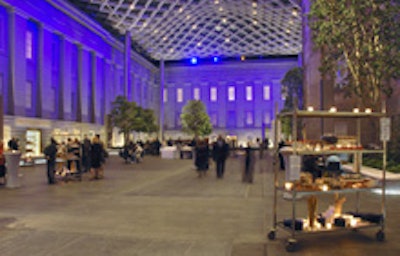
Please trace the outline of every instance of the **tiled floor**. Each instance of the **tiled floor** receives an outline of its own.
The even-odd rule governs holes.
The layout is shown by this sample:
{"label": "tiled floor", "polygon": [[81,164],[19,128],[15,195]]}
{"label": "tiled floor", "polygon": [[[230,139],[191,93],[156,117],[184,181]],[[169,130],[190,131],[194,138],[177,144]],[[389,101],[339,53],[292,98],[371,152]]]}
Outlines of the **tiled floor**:
{"label": "tiled floor", "polygon": [[[20,168],[22,187],[15,189],[0,188],[0,256],[31,256],[70,255],[95,256],[112,255],[169,256],[194,255],[214,256],[333,255],[382,255],[389,256],[400,255],[400,225],[398,220],[400,215],[400,196],[390,196],[386,198],[387,205],[386,242],[375,241],[376,228],[354,232],[349,231],[322,235],[298,236],[298,251],[289,254],[285,250],[285,244],[288,234],[278,229],[276,241],[269,241],[266,236],[271,227],[273,199],[271,162],[268,158],[258,162],[254,184],[245,184],[241,182],[242,162],[237,158],[230,158],[227,163],[225,176],[223,180],[216,179],[214,170],[209,171],[208,176],[200,179],[192,168],[192,160],[165,160],[155,157],[146,157],[143,163],[127,165],[117,156],[111,156],[106,164],[105,180],[89,181],[86,175],[82,182],[60,183],[52,187],[46,184],[45,166],[26,167]],[[379,211],[381,204],[381,196],[371,193],[361,194],[361,210],[374,212]],[[283,218],[291,215],[291,203],[279,196],[278,205],[278,217]],[[320,210],[324,210],[331,200],[330,195],[319,198],[318,205]],[[355,206],[355,194],[347,196],[345,209],[350,210]],[[305,199],[301,199],[297,202],[299,215],[306,213]]]}

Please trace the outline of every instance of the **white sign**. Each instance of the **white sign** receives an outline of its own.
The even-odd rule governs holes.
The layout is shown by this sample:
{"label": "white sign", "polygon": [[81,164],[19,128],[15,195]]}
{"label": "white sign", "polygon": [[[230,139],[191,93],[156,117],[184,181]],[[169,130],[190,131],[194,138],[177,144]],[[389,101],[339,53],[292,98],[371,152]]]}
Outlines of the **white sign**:
{"label": "white sign", "polygon": [[293,181],[298,180],[300,179],[301,161],[301,157],[297,155],[290,155],[289,158],[289,165],[286,169],[286,179],[289,181]]}
{"label": "white sign", "polygon": [[380,119],[380,140],[383,141],[389,141],[390,139],[390,134],[391,122],[390,118],[385,117]]}

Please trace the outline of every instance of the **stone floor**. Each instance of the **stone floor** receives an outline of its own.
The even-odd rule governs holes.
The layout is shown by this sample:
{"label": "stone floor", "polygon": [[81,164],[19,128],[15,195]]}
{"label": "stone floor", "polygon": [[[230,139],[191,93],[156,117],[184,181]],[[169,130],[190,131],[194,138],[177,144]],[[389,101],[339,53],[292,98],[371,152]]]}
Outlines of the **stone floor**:
{"label": "stone floor", "polygon": [[[285,245],[288,233],[278,229],[276,239],[272,241],[268,240],[267,235],[272,225],[273,199],[271,161],[267,158],[257,162],[254,184],[245,184],[241,182],[242,162],[237,158],[229,158],[224,179],[216,179],[214,170],[209,171],[207,177],[199,179],[192,167],[192,160],[167,160],[154,157],[145,157],[144,162],[139,164],[126,164],[116,156],[111,156],[106,165],[105,180],[89,181],[86,175],[81,182],[76,181],[50,186],[46,184],[45,166],[24,167],[20,168],[22,186],[16,189],[0,188],[0,256],[80,256],[123,256],[158,256],[232,256],[329,255],[391,256],[400,255],[400,221],[400,196],[386,196],[387,218],[385,234],[387,239],[383,242],[376,241],[375,236],[378,229],[367,229],[356,232],[348,231],[337,233],[298,236],[298,251],[290,253],[286,252]],[[362,193],[360,206],[363,211],[376,212],[381,209],[381,196],[373,193]],[[279,195],[277,211],[279,220],[291,215],[291,203]],[[324,210],[332,200],[331,196],[323,196],[318,201],[319,211]],[[306,199],[299,199],[296,206],[299,216],[306,213]],[[355,206],[355,194],[347,195],[345,210],[352,210]]]}

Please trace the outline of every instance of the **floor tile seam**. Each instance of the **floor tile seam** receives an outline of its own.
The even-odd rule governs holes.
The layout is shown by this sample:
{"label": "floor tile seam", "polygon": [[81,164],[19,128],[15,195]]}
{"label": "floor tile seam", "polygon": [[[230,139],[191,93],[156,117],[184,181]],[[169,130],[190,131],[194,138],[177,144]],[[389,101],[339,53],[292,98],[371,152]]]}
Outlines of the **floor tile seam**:
{"label": "floor tile seam", "polygon": [[24,232],[31,232],[40,233],[46,232],[51,234],[56,232],[58,236],[63,236],[63,233],[67,237],[73,237],[65,247],[74,243],[81,241],[83,237],[97,238],[98,239],[103,238],[108,240],[125,241],[138,241],[158,243],[198,243],[202,244],[215,243],[215,244],[226,243],[227,241],[232,242],[235,236],[230,234],[229,235],[221,236],[217,239],[214,237],[205,237],[201,235],[199,236],[194,235],[189,238],[185,235],[179,236],[167,236],[167,231],[161,235],[156,231],[146,234],[136,234],[124,235],[128,233],[117,234],[113,232],[109,233],[99,232],[89,232],[79,231],[57,230],[46,228],[42,228],[40,229],[10,229],[7,231]]}

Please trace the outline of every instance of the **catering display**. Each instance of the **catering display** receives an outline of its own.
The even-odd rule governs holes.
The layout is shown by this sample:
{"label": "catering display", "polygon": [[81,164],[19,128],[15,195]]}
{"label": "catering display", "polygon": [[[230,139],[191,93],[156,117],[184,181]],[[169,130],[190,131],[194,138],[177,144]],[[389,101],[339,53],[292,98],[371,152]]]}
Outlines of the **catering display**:
{"label": "catering display", "polygon": [[[297,118],[348,118],[355,121],[357,126],[357,134],[353,136],[340,137],[331,134],[322,136],[320,140],[298,141],[296,132],[292,134],[293,141],[286,146],[276,151],[276,160],[279,152],[285,157],[285,179],[280,178],[278,165],[275,164],[273,220],[273,226],[267,237],[273,241],[276,237],[277,228],[287,231],[291,234],[286,243],[286,251],[291,252],[297,250],[297,243],[296,236],[302,234],[320,233],[347,230],[355,230],[367,228],[379,228],[376,237],[378,241],[384,241],[385,195],[385,187],[386,167],[383,163],[382,179],[378,180],[365,176],[361,172],[362,165],[361,161],[362,155],[368,153],[381,154],[384,159],[386,155],[386,146],[387,140],[382,140],[381,147],[369,148],[363,147],[360,141],[361,123],[361,118],[384,118],[386,113],[366,112],[339,112],[294,110],[293,112],[288,112],[277,115],[279,121],[275,123],[275,140],[279,138],[276,127],[280,127],[278,123],[282,117],[292,117],[292,123],[297,124]],[[382,197],[381,211],[377,213],[364,212],[360,211],[358,202],[361,192],[368,192],[373,189],[382,189]],[[290,199],[292,204],[291,216],[278,220],[277,208],[278,194],[283,194],[285,199]],[[343,207],[348,193],[356,193],[357,209],[351,211],[343,212]],[[353,169],[349,171],[341,168],[341,159],[337,156],[342,154],[352,155],[353,161]],[[330,203],[327,209],[318,209],[319,201],[322,195],[326,205],[327,195]],[[298,216],[296,210],[296,204],[302,204],[307,213],[303,216]],[[296,131],[297,127],[294,124],[293,130]],[[306,200],[297,200],[302,197]]]}

